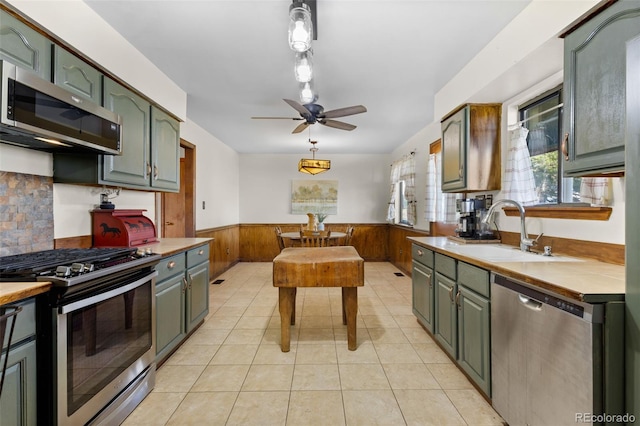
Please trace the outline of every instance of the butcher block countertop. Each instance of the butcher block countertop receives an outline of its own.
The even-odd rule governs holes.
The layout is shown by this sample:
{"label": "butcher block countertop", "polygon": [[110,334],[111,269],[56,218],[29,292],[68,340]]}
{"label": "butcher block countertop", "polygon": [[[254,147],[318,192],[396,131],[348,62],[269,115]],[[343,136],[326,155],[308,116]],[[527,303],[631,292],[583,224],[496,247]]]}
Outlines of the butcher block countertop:
{"label": "butcher block countertop", "polygon": [[545,260],[543,256],[532,261],[515,260],[511,261],[487,261],[487,256],[481,252],[488,245],[477,245],[477,248],[469,248],[470,245],[460,244],[445,237],[407,237],[410,241],[435,252],[440,253],[510,278],[516,279],[536,287],[579,301],[589,303],[601,303],[609,301],[624,301],[625,285],[625,267],[583,258],[571,258],[560,255],[561,261],[554,259]]}
{"label": "butcher block countertop", "polygon": [[[12,303],[47,292],[51,286],[51,282],[2,282],[0,285],[0,305]],[[163,238],[158,242],[142,246],[145,248],[149,247],[155,253],[161,254],[164,257],[172,255],[201,245],[209,242],[213,238]]]}
{"label": "butcher block countertop", "polygon": [[0,285],[0,305],[10,304],[23,299],[36,296],[40,294],[48,292],[51,286],[51,282],[2,282]]}
{"label": "butcher block countertop", "polygon": [[155,253],[160,254],[164,257],[172,255],[204,244],[214,239],[212,238],[160,238],[158,242],[141,246],[144,248],[150,248]]}

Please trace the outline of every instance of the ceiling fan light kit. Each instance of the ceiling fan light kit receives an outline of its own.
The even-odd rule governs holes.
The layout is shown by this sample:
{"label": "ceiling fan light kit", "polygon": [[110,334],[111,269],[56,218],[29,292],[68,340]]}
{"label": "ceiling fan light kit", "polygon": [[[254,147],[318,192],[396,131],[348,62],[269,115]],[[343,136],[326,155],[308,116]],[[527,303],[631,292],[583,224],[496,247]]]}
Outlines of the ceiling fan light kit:
{"label": "ceiling fan light kit", "polygon": [[312,153],[312,159],[307,159],[303,158],[299,161],[298,166],[298,172],[314,175],[325,172],[330,170],[331,164],[331,160],[315,159],[315,153],[319,149],[314,145],[318,142],[309,140],[312,145],[310,149]]}
{"label": "ceiling fan light kit", "polygon": [[288,33],[289,47],[296,52],[304,52],[310,49],[313,36],[313,28],[311,14],[311,10],[308,5],[301,1],[293,1],[289,9],[289,15],[290,19]]}

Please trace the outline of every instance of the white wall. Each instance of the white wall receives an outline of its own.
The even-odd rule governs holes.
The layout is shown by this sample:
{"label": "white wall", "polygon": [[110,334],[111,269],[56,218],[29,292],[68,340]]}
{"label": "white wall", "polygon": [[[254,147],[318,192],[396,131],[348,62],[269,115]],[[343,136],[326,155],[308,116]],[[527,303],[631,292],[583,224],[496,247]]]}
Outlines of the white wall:
{"label": "white wall", "polygon": [[[514,112],[518,105],[562,83],[563,77],[563,42],[558,36],[572,23],[589,12],[599,2],[590,0],[570,2],[554,2],[535,0],[497,36],[455,77],[435,95],[435,120],[394,151],[391,158],[396,159],[416,149],[417,222],[415,228],[427,230],[430,224],[424,220],[425,194],[419,190],[426,184],[426,172],[429,144],[440,138],[440,119],[459,105],[469,102],[503,102],[502,133],[502,158],[506,160],[506,143],[508,139],[508,125],[518,121]],[[612,216],[608,221],[594,221],[555,219],[527,219],[528,232],[535,234],[542,232],[546,235],[619,244],[624,244],[624,179],[612,179],[614,200]],[[501,213],[497,219],[500,229],[519,233],[519,219],[507,217]],[[505,198],[498,192],[494,192],[494,199]],[[535,27],[535,31],[526,30]]]}
{"label": "white wall", "polygon": [[[181,124],[181,138],[196,145],[196,230],[199,230],[239,223],[239,177],[240,173],[239,166],[239,155],[233,150],[219,140],[191,121],[187,121]],[[206,205],[203,210],[203,201]]]}
{"label": "white wall", "polygon": [[240,223],[306,223],[307,219],[306,215],[291,215],[291,185],[293,180],[305,179],[312,180],[338,180],[338,214],[329,216],[326,220],[326,224],[355,222],[360,223],[384,223],[389,193],[388,185],[391,160],[388,155],[320,155],[321,158],[331,160],[331,170],[315,176],[299,173],[297,167],[298,161],[306,155],[274,155],[242,154],[240,158]]}

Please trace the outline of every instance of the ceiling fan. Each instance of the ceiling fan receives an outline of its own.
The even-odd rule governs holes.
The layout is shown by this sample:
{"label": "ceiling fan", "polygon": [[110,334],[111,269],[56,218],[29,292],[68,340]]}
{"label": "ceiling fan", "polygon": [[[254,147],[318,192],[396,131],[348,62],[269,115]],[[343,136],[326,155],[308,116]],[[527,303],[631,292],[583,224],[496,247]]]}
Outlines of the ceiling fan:
{"label": "ceiling fan", "polygon": [[325,112],[323,106],[315,103],[311,103],[303,105],[293,100],[287,99],[282,99],[299,113],[301,117],[250,117],[253,119],[280,119],[303,120],[305,121],[297,126],[292,133],[299,133],[305,130],[309,125],[317,123],[330,127],[350,131],[356,128],[356,126],[342,121],[332,120],[335,118],[363,113],[367,111],[366,107],[360,105],[336,109]]}

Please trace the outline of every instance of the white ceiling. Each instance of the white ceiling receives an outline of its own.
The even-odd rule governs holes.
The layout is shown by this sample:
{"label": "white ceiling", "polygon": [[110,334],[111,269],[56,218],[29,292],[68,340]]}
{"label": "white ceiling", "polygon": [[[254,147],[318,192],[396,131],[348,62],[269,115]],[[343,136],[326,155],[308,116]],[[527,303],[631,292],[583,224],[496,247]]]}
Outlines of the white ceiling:
{"label": "white ceiling", "polygon": [[320,153],[389,153],[433,121],[433,107],[434,95],[511,20],[528,4],[527,0],[317,0],[317,40],[313,41],[315,86],[319,94],[318,102],[327,110],[362,104],[368,109],[366,113],[337,119],[358,126],[351,132],[315,124],[300,134],[290,133],[301,121],[279,120],[251,120],[252,116],[299,117],[298,113],[281,99],[287,98],[299,101],[298,87],[293,74],[294,55],[287,43],[289,0],[84,0],[91,7],[187,93],[187,114],[189,119],[240,153],[304,153],[309,149],[308,139],[317,140]]}

